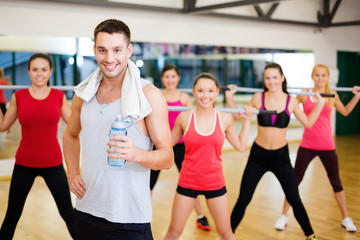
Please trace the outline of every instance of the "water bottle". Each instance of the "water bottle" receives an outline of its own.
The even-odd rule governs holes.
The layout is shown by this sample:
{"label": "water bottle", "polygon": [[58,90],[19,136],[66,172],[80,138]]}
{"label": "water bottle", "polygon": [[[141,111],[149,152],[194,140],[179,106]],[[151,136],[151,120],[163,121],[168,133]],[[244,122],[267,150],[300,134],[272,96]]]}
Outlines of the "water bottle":
{"label": "water bottle", "polygon": [[[109,140],[111,140],[111,136],[112,137],[116,135],[122,135],[126,136],[127,134],[127,129],[131,127],[132,126],[134,121],[133,120],[132,118],[128,117],[123,118],[121,115],[117,115],[114,121],[112,122],[110,131],[109,132]],[[111,166],[121,167],[126,164],[126,160],[123,159],[113,158],[108,157],[108,164]],[[111,147],[114,148],[119,148],[117,147]]]}

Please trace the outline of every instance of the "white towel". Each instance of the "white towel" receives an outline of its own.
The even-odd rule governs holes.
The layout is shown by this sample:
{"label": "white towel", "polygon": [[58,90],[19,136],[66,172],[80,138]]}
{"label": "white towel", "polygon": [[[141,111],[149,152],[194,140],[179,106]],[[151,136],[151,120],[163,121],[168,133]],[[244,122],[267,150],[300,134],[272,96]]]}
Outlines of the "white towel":
{"label": "white towel", "polygon": [[[142,89],[142,81],[140,76],[140,72],[137,66],[129,59],[128,64],[127,70],[125,74],[121,92],[121,97],[122,117],[132,117],[136,121],[141,119],[145,117],[151,113],[152,109],[145,96]],[[103,75],[98,67],[89,77],[76,86],[74,90],[77,96],[83,99],[84,101],[89,102],[95,95],[102,79]]]}

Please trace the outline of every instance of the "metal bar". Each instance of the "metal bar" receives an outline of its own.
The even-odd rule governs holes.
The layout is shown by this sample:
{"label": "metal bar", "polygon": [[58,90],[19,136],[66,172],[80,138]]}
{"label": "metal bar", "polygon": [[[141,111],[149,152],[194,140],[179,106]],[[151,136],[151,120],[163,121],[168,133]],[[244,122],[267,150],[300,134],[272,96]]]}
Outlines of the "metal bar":
{"label": "metal bar", "polygon": [[324,23],[323,21],[324,27],[328,27],[330,23],[331,23],[329,18],[330,16],[330,0],[324,0],[323,3],[323,17]]}
{"label": "metal bar", "polygon": [[194,9],[196,4],[196,0],[183,0],[183,12],[188,12]]}
{"label": "metal bar", "polygon": [[[7,90],[13,90],[26,89],[32,86],[24,85],[0,85],[0,89]],[[55,89],[58,89],[64,91],[72,91],[74,90],[74,86],[48,86]]]}
{"label": "metal bar", "polygon": [[[257,88],[241,87],[237,87],[237,92],[245,92],[250,93],[263,92],[264,90],[265,89]],[[231,89],[227,87],[226,87],[221,87],[219,88],[223,91],[227,91]]]}
{"label": "metal bar", "polygon": [[[215,110],[228,113],[246,113],[246,110],[244,109],[240,109],[224,108],[215,108]],[[258,114],[277,114],[277,111],[275,110],[257,110],[253,113]]]}
{"label": "metal bar", "polygon": [[214,13],[206,13],[201,15],[203,16],[218,17],[223,18],[236,19],[245,20],[256,21],[272,23],[278,23],[289,24],[307,26],[316,27],[320,27],[320,25],[319,23],[311,22],[300,21],[286,20],[276,19],[268,18],[270,19],[264,18],[254,17],[250,16],[236,15],[232,14]]}
{"label": "metal bar", "polygon": [[353,90],[353,88],[347,87],[334,87],[336,88],[331,88],[332,90],[340,92],[352,92]]}
{"label": "metal bar", "polygon": [[[241,109],[223,108],[215,108],[215,110],[223,112],[232,113],[246,113],[246,111],[245,109]],[[171,111],[187,111],[195,108],[192,107],[189,107],[173,106],[168,106],[168,110]],[[258,114],[277,114],[277,111],[273,110],[257,110],[253,113]]]}
{"label": "metal bar", "polygon": [[286,0],[244,0],[240,1],[237,1],[219,4],[205,6],[196,8],[188,13],[201,13],[208,12],[212,10],[218,10],[218,9],[234,7],[240,6],[253,5],[263,3],[275,2],[288,1]]}
{"label": "metal bar", "polygon": [[[102,7],[110,7],[125,8],[139,10],[147,10],[154,11],[165,12],[172,13],[170,12],[176,13],[180,13],[184,10],[180,8],[173,8],[150,5],[137,4],[129,3],[123,3],[112,1],[108,1],[90,0],[86,1],[82,0],[56,0],[56,2],[66,3],[75,4],[79,4],[92,5]],[[53,2],[53,0],[40,0],[38,1],[49,2]]]}
{"label": "metal bar", "polygon": [[178,89],[178,91],[188,93],[192,93],[192,90],[194,89],[188,88],[190,89],[184,88],[182,89]]}
{"label": "metal bar", "polygon": [[260,7],[257,5],[256,5],[252,7],[256,8],[255,9],[258,15],[258,17],[262,18],[263,16],[264,18],[264,14]]}
{"label": "metal bar", "polygon": [[[292,92],[288,91],[290,95],[291,94],[292,94],[304,96],[314,96],[317,94],[314,92]],[[330,97],[334,98],[335,96],[335,94],[324,93],[320,93],[321,96],[324,97]]]}
{"label": "metal bar", "polygon": [[[258,88],[241,87],[240,87],[237,87],[237,91],[240,92],[256,93],[257,92],[264,92],[264,89]],[[224,91],[229,90],[231,89],[222,89]]]}
{"label": "metal bar", "polygon": [[329,17],[330,21],[331,23],[340,5],[342,0],[337,0],[331,12]]}
{"label": "metal bar", "polygon": [[[250,93],[261,92],[265,91],[263,89],[255,88],[241,87],[237,87],[237,91],[240,92],[246,92]],[[181,88],[177,89],[178,91],[188,93],[192,93],[192,90],[194,89],[188,88]],[[221,92],[222,91],[224,91],[231,90],[229,88],[225,87],[220,87]],[[1,85],[0,88],[1,90]]]}
{"label": "metal bar", "polygon": [[[237,87],[237,91],[240,92],[256,93],[257,92],[264,92],[264,90],[259,88],[251,88],[241,87]],[[292,91],[288,91],[289,94],[299,95],[308,96],[315,96],[316,94],[317,93],[311,92],[306,92]],[[335,97],[335,94],[320,93],[322,94],[319,94],[323,97]],[[225,87],[220,87],[222,91],[230,90],[229,88]]]}
{"label": "metal bar", "polygon": [[[30,87],[32,86],[26,85],[0,85],[0,89],[5,90],[14,90],[25,89]],[[259,88],[238,87],[237,86],[237,91],[240,92],[254,93],[259,92],[263,92],[264,90],[260,88]],[[64,91],[73,91],[75,87],[76,86],[48,86],[55,89],[58,89]],[[353,88],[343,87],[334,87],[336,88],[332,88],[332,90],[337,91],[348,92],[352,92]],[[293,91],[289,91],[290,94],[303,95],[307,95],[311,96],[316,94],[315,93],[297,92]],[[191,93],[193,89],[189,88],[182,88],[178,89],[180,92]],[[225,87],[220,87],[221,90],[224,91],[230,90],[229,88]],[[293,88],[288,88],[291,89],[307,89],[309,88],[291,87]]]}
{"label": "metal bar", "polygon": [[[353,88],[349,87],[334,87],[330,89],[337,92],[352,92],[353,90]],[[312,89],[312,87],[288,87],[288,89]]]}
{"label": "metal bar", "polygon": [[267,19],[271,18],[272,15],[275,11],[279,4],[280,3],[275,3],[273,4],[272,4],[271,8],[270,8],[265,17],[265,18],[269,18]]}
{"label": "metal bar", "polygon": [[[129,8],[129,9],[142,10],[161,12],[170,13],[186,13],[200,14],[203,16],[209,16],[225,18],[256,21],[272,23],[278,23],[298,25],[313,27],[326,27],[349,26],[360,25],[360,21],[355,21],[335,23],[330,22],[327,26],[323,26],[324,21],[314,22],[307,22],[287,20],[275,19],[265,16],[261,18],[257,17],[242,16],[230,14],[223,14],[210,12],[217,9],[226,8],[237,6],[243,6],[254,5],[264,3],[277,3],[290,0],[245,0],[232,2],[221,4],[207,6],[198,8],[194,8],[194,10],[186,11],[185,7],[181,8],[160,7],[156,6],[148,5],[125,3],[107,1],[91,0],[86,1],[82,0],[56,0],[56,2],[64,3],[77,4],[83,4],[106,7]],[[54,2],[51,0],[39,0],[37,1],[50,2]],[[329,19],[332,20],[331,16],[330,14]],[[318,12],[321,16],[322,19],[324,17]],[[335,10],[335,6],[333,10]]]}
{"label": "metal bar", "polygon": [[193,109],[193,107],[176,106],[175,106],[168,106],[168,110],[171,111],[187,111]]}
{"label": "metal bar", "polygon": [[347,26],[351,26],[360,25],[360,21],[347,21],[349,22],[344,22],[332,23],[331,22],[330,27],[334,27]]}

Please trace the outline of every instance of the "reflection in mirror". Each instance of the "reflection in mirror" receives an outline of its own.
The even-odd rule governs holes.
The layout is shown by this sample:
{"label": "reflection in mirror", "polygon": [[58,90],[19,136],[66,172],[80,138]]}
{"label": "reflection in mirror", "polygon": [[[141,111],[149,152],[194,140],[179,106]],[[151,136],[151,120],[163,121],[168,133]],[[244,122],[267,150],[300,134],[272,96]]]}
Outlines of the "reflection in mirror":
{"label": "reflection in mirror", "polygon": [[[228,84],[235,84],[240,87],[263,88],[263,71],[266,64],[273,61],[278,62],[282,67],[290,87],[312,87],[311,72],[314,62],[314,55],[311,51],[275,49],[249,48],[234,46],[218,46],[138,42],[133,42],[133,54],[131,58],[139,67],[142,77],[153,82],[155,86],[162,88],[160,77],[161,70],[167,64],[174,64],[179,68],[181,76],[178,88],[192,88],[195,77],[200,73],[206,71],[215,75],[222,87]],[[48,54],[53,58],[54,70],[49,82],[50,86],[75,86],[91,74],[98,67],[93,52],[93,41],[89,38],[48,38],[42,39],[34,37],[27,37],[23,40],[17,39],[17,45],[12,45],[12,36],[0,36],[0,67],[5,69],[4,75],[9,75],[13,85],[30,85],[31,81],[27,71],[27,61],[34,52],[43,52]],[[8,137],[0,136],[0,159],[13,159],[21,138],[21,130],[17,121],[11,129],[11,133]],[[235,97],[239,106],[246,104],[252,95],[239,92]],[[59,123],[59,142],[62,143],[62,133],[65,127],[64,122]],[[5,90],[6,98],[10,100],[13,90]],[[73,96],[73,91],[67,91],[66,95],[70,102]],[[224,99],[220,94],[216,104],[224,104]],[[34,47],[31,51],[29,44],[30,39]],[[21,47],[21,44],[25,44],[27,48]]]}

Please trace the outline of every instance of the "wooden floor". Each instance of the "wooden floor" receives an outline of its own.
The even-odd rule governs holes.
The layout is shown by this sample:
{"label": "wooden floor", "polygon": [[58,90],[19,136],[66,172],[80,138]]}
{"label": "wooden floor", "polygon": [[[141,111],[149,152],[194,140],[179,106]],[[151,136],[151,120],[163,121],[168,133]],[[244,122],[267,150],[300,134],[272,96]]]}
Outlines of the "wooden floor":
{"label": "wooden floor", "polygon": [[[341,226],[341,215],[334,198],[332,190],[323,167],[319,159],[315,159],[310,165],[300,187],[300,194],[308,213],[314,230],[321,240],[360,240],[360,135],[353,135],[344,137],[337,137],[336,142],[340,165],[340,173],[347,199],[349,213],[358,229],[357,233],[349,233]],[[284,195],[278,182],[272,174],[267,173],[260,182],[243,220],[235,233],[236,239],[253,240],[251,239],[264,240],[280,239],[285,240],[305,240],[302,232],[291,211],[288,218],[288,225],[284,231],[276,231],[273,227],[281,212]],[[21,218],[15,233],[15,240],[65,240],[71,239],[64,224],[58,213],[54,202],[43,180],[38,177],[28,198]],[[153,218],[152,227],[154,239],[163,239],[169,225],[172,204],[178,176],[178,170],[174,167],[167,171],[162,171],[158,182],[153,192]],[[229,198],[230,207],[233,207],[238,195],[241,178],[249,152],[240,153],[233,151],[225,151],[223,155],[223,162]],[[196,214],[193,212],[188,220],[187,224],[181,239],[188,240],[218,239],[215,229],[207,233],[198,229],[195,225]],[[9,180],[2,180],[0,184],[0,222],[2,222],[6,211],[9,186]],[[295,160],[298,143],[290,143],[291,160]],[[207,210],[204,198],[201,198],[202,204],[210,223],[214,228],[214,223]]]}

